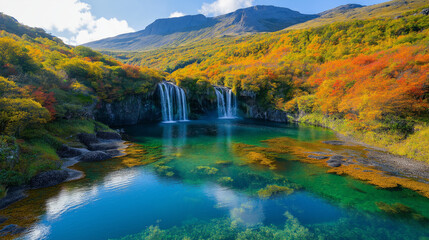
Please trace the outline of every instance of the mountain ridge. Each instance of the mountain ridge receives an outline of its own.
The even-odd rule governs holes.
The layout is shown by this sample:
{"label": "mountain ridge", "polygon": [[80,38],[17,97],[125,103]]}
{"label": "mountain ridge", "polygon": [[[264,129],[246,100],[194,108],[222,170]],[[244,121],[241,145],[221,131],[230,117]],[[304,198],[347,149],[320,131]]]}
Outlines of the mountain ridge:
{"label": "mountain ridge", "polygon": [[148,26],[143,30],[100,40],[84,44],[84,46],[90,47],[101,50],[144,50],[162,47],[171,47],[178,46],[186,42],[191,42],[214,37],[234,36],[260,32],[275,32],[290,26],[310,20],[318,17],[320,15],[312,14],[302,14],[291,9],[265,5],[259,5],[251,7],[237,10],[231,13],[215,17],[207,17],[201,14],[184,16],[182,17],[158,19]]}

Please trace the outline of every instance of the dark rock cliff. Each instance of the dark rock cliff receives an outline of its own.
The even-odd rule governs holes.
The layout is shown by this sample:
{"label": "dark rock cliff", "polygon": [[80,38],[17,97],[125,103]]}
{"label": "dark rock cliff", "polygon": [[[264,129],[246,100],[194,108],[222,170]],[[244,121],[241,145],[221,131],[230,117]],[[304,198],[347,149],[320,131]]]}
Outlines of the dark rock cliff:
{"label": "dark rock cliff", "polygon": [[[162,121],[162,113],[158,88],[152,94],[148,95],[129,95],[122,100],[118,100],[110,103],[104,102],[99,103],[94,112],[95,119],[108,125],[113,127],[131,125],[146,122],[158,122]],[[238,101],[241,117],[255,119],[277,122],[288,122],[289,118],[287,113],[262,104],[258,103],[256,95],[250,92],[241,92],[238,96]],[[217,113],[217,106],[216,97],[213,90],[209,89],[197,92],[185,87],[187,93],[188,103],[190,110],[190,119],[197,119],[203,116],[211,116],[215,117]]]}
{"label": "dark rock cliff", "polygon": [[244,113],[244,117],[254,119],[264,120],[268,121],[277,122],[281,122],[285,123],[290,121],[287,113],[283,111],[275,109],[271,107],[265,107],[258,103],[256,94],[249,92],[241,92],[238,97],[240,110]]}
{"label": "dark rock cliff", "polygon": [[99,103],[99,104],[95,111],[95,119],[106,124],[110,126],[115,126],[134,125],[143,122],[153,122],[162,120],[162,116],[161,107],[159,101],[156,97],[156,94],[152,94],[151,96],[139,95],[131,95],[126,97],[122,100],[115,101],[111,103],[103,102]]}

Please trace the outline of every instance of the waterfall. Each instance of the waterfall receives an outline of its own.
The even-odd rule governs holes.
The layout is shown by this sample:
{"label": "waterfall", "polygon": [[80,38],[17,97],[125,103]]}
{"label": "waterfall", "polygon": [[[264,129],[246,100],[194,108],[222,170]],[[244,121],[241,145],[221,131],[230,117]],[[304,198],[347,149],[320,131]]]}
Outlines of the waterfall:
{"label": "waterfall", "polygon": [[188,111],[186,95],[184,90],[176,85],[172,83],[168,82],[163,82],[158,85],[159,86],[161,99],[163,121],[166,122],[184,121],[188,121]]}
{"label": "waterfall", "polygon": [[217,98],[218,112],[218,117],[223,119],[236,118],[237,118],[237,100],[235,95],[230,88],[214,86]]}

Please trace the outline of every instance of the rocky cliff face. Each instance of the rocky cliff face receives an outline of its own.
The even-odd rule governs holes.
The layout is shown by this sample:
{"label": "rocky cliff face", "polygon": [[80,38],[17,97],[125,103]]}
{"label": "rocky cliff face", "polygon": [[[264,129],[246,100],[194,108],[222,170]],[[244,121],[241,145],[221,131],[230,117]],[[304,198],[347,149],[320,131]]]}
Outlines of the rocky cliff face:
{"label": "rocky cliff face", "polygon": [[112,102],[112,103],[101,102],[95,111],[95,119],[110,126],[115,126],[134,125],[143,122],[150,122],[161,121],[162,117],[161,108],[159,103],[156,99],[155,95],[152,94],[151,96],[137,95],[132,95],[125,97],[125,99]]}
{"label": "rocky cliff face", "polygon": [[240,110],[244,113],[246,118],[256,119],[269,121],[276,122],[282,122],[284,123],[289,122],[289,118],[288,114],[282,111],[274,109],[270,107],[264,107],[258,104],[256,94],[249,92],[241,92],[238,97]]}
{"label": "rocky cliff face", "polygon": [[275,122],[280,122],[284,123],[289,122],[287,113],[284,112],[279,110],[273,109],[266,109],[260,108],[257,106],[249,106],[246,111],[246,117],[248,118],[257,119]]}
{"label": "rocky cliff face", "polygon": [[[151,95],[131,95],[126,97],[122,100],[115,101],[111,103],[103,102],[99,103],[94,112],[95,119],[108,125],[113,127],[118,126],[133,125],[144,122],[158,122],[162,121],[162,114],[161,110],[160,97],[156,89]],[[242,92],[238,95],[239,111],[243,113],[242,117],[277,122],[288,122],[289,118],[288,114],[282,111],[274,109],[270,107],[265,107],[258,103],[256,94],[250,92]],[[197,93],[185,88],[187,93],[191,119],[197,119],[205,115],[213,116],[217,114],[217,105],[216,98],[209,88],[204,92]]]}

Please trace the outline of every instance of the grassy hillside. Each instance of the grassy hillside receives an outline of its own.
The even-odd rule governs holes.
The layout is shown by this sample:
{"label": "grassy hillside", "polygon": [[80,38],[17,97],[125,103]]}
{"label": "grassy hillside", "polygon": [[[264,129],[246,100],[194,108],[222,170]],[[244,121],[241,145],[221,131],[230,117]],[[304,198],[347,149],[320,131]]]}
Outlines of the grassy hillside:
{"label": "grassy hillside", "polygon": [[31,28],[18,24],[13,18],[1,14],[0,35],[0,176],[0,195],[8,187],[21,184],[33,176],[43,171],[60,168],[61,162],[55,151],[64,143],[73,142],[74,136],[81,132],[93,132],[97,130],[108,130],[108,127],[92,120],[92,112],[98,101],[110,101],[122,98],[127,94],[146,93],[153,90],[156,84],[163,79],[165,74],[161,72],[135,66],[125,65],[112,58],[93,51],[89,48],[81,47],[74,48],[66,45],[56,38],[48,35],[43,30]]}
{"label": "grassy hillside", "polygon": [[[177,48],[138,53],[113,53],[116,57],[130,63],[164,70],[172,73],[170,77],[182,84],[191,78],[195,81],[229,86],[239,93],[247,90],[256,93],[260,105],[280,109],[295,115],[298,120],[330,127],[345,134],[374,145],[387,148],[393,152],[426,161],[429,159],[428,143],[428,93],[429,79],[428,75],[429,53],[429,16],[419,14],[423,8],[420,1],[418,7],[413,10],[404,10],[395,13],[402,14],[402,18],[385,17],[365,20],[356,20],[334,23],[315,28],[295,30],[241,37],[209,40]],[[374,16],[381,11],[373,10]]]}

